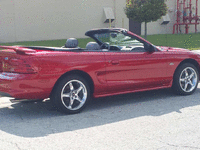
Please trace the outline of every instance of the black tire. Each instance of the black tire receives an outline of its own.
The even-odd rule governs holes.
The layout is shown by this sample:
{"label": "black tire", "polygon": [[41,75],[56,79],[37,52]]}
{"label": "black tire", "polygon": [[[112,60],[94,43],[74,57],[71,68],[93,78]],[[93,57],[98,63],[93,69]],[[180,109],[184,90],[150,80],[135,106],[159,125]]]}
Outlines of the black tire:
{"label": "black tire", "polygon": [[193,93],[196,89],[198,85],[199,79],[199,73],[197,69],[193,64],[189,63],[185,63],[178,67],[174,75],[172,88],[175,93],[175,94],[182,95],[189,95]]}
{"label": "black tire", "polygon": [[88,84],[85,80],[85,79],[77,75],[70,75],[60,80],[58,84],[56,84],[56,87],[55,87],[53,92],[51,98],[50,98],[53,103],[58,109],[60,111],[65,113],[72,114],[78,113],[84,109],[90,99],[91,95],[90,94],[90,88]]}

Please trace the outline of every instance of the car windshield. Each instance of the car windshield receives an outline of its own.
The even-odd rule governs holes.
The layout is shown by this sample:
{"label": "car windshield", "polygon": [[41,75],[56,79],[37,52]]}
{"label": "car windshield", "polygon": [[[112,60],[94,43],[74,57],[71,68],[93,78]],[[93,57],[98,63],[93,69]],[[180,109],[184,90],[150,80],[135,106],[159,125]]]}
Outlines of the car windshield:
{"label": "car windshield", "polygon": [[116,32],[111,32],[107,33],[102,33],[98,34],[100,33],[94,35],[100,42],[105,43],[107,42],[108,43],[111,45],[126,46],[144,46],[143,43],[140,42],[132,37],[122,34],[124,33]]}

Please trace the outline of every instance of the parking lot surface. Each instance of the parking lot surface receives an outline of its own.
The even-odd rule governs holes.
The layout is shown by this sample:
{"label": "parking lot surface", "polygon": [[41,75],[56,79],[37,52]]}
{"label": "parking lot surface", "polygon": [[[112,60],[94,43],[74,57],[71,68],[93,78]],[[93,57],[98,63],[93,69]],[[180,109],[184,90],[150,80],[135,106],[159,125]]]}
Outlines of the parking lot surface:
{"label": "parking lot surface", "polygon": [[70,150],[144,150],[193,150],[200,149],[200,83],[197,90],[193,95],[187,96],[179,96],[175,95],[168,89],[144,92],[94,99],[83,112],[73,115],[62,114],[54,109],[49,101],[30,103],[10,103],[9,98],[3,97],[0,98],[0,150]]}

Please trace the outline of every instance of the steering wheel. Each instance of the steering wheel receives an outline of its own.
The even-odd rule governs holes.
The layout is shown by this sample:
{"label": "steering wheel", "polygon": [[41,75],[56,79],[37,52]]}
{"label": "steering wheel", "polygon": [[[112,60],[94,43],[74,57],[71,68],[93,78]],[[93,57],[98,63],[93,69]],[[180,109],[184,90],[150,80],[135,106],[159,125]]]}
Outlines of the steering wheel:
{"label": "steering wheel", "polygon": [[108,49],[109,51],[110,47],[110,44],[107,42],[103,43],[100,47],[100,49]]}

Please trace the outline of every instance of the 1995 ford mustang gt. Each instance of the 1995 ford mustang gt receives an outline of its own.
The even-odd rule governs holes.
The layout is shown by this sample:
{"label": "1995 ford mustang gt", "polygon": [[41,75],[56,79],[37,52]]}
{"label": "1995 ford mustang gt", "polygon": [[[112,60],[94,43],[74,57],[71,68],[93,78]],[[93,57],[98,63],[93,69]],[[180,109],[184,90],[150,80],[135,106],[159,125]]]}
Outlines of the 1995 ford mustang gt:
{"label": "1995 ford mustang gt", "polygon": [[32,100],[49,98],[58,109],[66,113],[76,113],[81,111],[87,104],[91,97],[100,97],[119,94],[165,88],[172,88],[175,93],[182,95],[188,95],[193,93],[196,89],[199,81],[200,63],[200,55],[185,49],[177,48],[155,46],[142,38],[125,29],[114,28],[112,29],[96,29],[85,32],[85,35],[92,38],[97,42],[89,42],[84,49],[78,47],[78,41],[74,38],[69,38],[64,47],[16,46],[0,46],[0,78],[0,95],[9,96],[15,98],[15,100],[24,99],[30,99]]}

